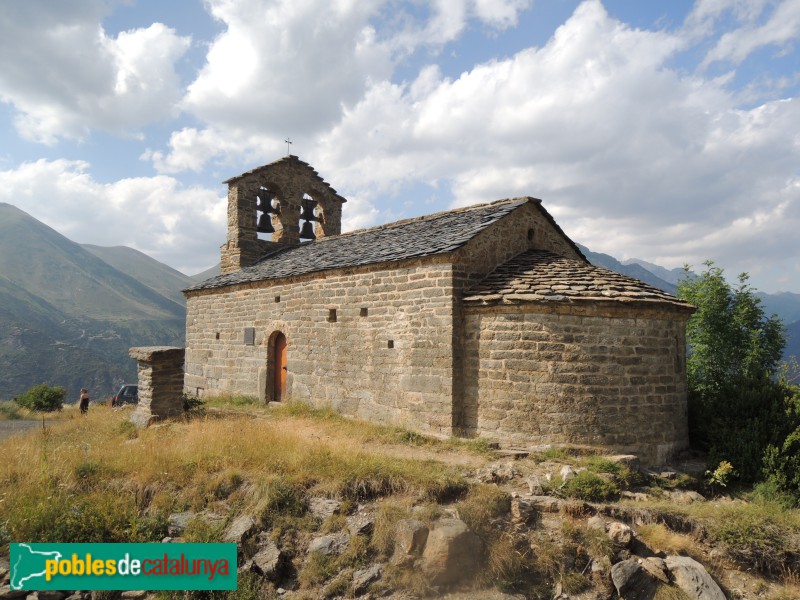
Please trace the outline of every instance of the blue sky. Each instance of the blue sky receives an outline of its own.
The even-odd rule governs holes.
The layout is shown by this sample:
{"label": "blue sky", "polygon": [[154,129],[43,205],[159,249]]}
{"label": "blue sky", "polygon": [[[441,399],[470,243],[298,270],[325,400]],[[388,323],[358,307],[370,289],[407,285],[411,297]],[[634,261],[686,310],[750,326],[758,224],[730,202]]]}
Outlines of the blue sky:
{"label": "blue sky", "polygon": [[285,140],[346,198],[344,228],[354,229],[459,206],[524,195],[539,197],[574,241],[621,259],[639,258],[671,268],[712,259],[732,276],[746,270],[759,290],[800,292],[800,66],[798,59],[800,0],[713,0],[654,2],[627,0],[439,0],[434,2],[389,0],[213,0],[190,2],[82,0],[68,3],[28,0],[0,5],[0,200],[16,205],[77,242],[131,246],[191,275],[214,264],[225,237],[226,191],[221,181],[286,154]]}

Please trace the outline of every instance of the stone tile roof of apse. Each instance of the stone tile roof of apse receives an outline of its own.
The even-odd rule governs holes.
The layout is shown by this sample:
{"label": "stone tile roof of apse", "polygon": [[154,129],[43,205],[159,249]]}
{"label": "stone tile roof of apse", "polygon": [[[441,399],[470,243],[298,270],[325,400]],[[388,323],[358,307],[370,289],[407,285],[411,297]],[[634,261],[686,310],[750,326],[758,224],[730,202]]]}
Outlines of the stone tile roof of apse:
{"label": "stone tile roof of apse", "polygon": [[274,167],[284,163],[293,165],[307,171],[307,175],[312,181],[316,181],[322,187],[326,188],[335,195],[336,198],[342,202],[346,202],[346,199],[338,194],[318,173],[314,168],[294,155],[289,155],[265,165],[258,167],[224,181],[223,184],[230,184],[252,175],[259,175],[263,173],[268,173]]}
{"label": "stone tile roof of apse", "polygon": [[585,262],[564,257],[546,251],[529,250],[516,256],[499,267],[466,293],[463,301],[470,306],[527,303],[568,302],[572,303],[593,302],[629,302],[664,303],[690,311],[694,310],[690,304],[657,288],[630,277]]}
{"label": "stone tile roof of apse", "polygon": [[314,272],[408,259],[446,253],[457,250],[480,232],[526,203],[532,203],[557,227],[551,216],[541,205],[541,201],[533,198],[517,198],[464,208],[396,222],[373,228],[321,239],[280,249],[266,255],[254,265],[232,273],[218,276],[191,287],[187,291],[224,287],[244,283],[302,275]]}

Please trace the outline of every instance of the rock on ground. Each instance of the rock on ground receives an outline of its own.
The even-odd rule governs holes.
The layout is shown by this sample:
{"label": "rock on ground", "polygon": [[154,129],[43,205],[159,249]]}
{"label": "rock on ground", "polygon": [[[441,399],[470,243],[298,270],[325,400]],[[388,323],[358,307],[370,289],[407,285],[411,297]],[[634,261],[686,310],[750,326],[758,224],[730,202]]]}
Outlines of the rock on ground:
{"label": "rock on ground", "polygon": [[693,600],[726,600],[725,596],[719,587],[700,563],[691,558],[683,556],[668,556],[665,561],[676,586],[678,587]]}
{"label": "rock on ground", "polygon": [[429,533],[422,559],[422,570],[433,586],[453,584],[476,572],[483,558],[483,541],[467,527],[465,523],[457,519],[443,519],[435,524],[434,529]]}
{"label": "rock on ground", "polygon": [[613,565],[611,571],[612,580],[621,599],[626,600],[652,600],[660,584],[640,563],[641,559],[631,558]]}

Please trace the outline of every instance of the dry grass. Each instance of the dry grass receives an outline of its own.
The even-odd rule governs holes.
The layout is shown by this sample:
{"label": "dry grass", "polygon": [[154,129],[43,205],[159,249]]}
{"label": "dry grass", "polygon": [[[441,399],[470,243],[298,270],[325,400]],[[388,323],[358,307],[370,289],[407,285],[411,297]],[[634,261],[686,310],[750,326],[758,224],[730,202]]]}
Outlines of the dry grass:
{"label": "dry grass", "polygon": [[636,532],[637,537],[642,541],[650,548],[655,551],[663,551],[669,554],[681,555],[685,555],[699,560],[703,555],[702,551],[699,547],[697,541],[691,536],[674,532],[661,523],[655,524],[647,524],[637,527]]}
{"label": "dry grass", "polygon": [[[0,540],[23,539],[34,542],[59,528],[46,525],[45,519],[63,520],[64,507],[86,504],[88,513],[81,516],[99,529],[94,541],[121,541],[130,535],[157,539],[163,528],[158,522],[145,522],[143,518],[162,519],[171,511],[189,509],[200,510],[222,500],[235,512],[246,511],[259,517],[265,525],[279,514],[302,514],[304,499],[310,495],[328,495],[357,501],[392,494],[405,494],[421,500],[439,500],[457,496],[468,489],[462,478],[445,465],[431,460],[424,464],[364,449],[364,436],[356,435],[356,425],[338,430],[333,426],[323,435],[313,435],[307,418],[290,416],[259,419],[244,416],[168,423],[135,433],[125,422],[130,413],[94,405],[86,417],[64,412],[65,421],[29,435],[11,438],[0,443],[0,454],[6,458],[0,466],[0,510]],[[59,541],[83,541],[87,529],[74,530],[77,523],[67,523]],[[91,505],[107,513],[109,521],[91,509]]]}

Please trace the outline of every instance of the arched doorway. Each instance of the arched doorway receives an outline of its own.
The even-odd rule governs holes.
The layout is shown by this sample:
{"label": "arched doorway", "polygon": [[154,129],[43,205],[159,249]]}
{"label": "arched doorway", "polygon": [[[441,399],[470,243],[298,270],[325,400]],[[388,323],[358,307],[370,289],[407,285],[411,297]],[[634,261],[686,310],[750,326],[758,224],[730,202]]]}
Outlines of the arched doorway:
{"label": "arched doorway", "polygon": [[272,400],[278,402],[282,401],[286,394],[287,356],[287,343],[286,338],[283,333],[277,332],[273,338],[273,363],[274,367],[272,381],[273,389]]}

